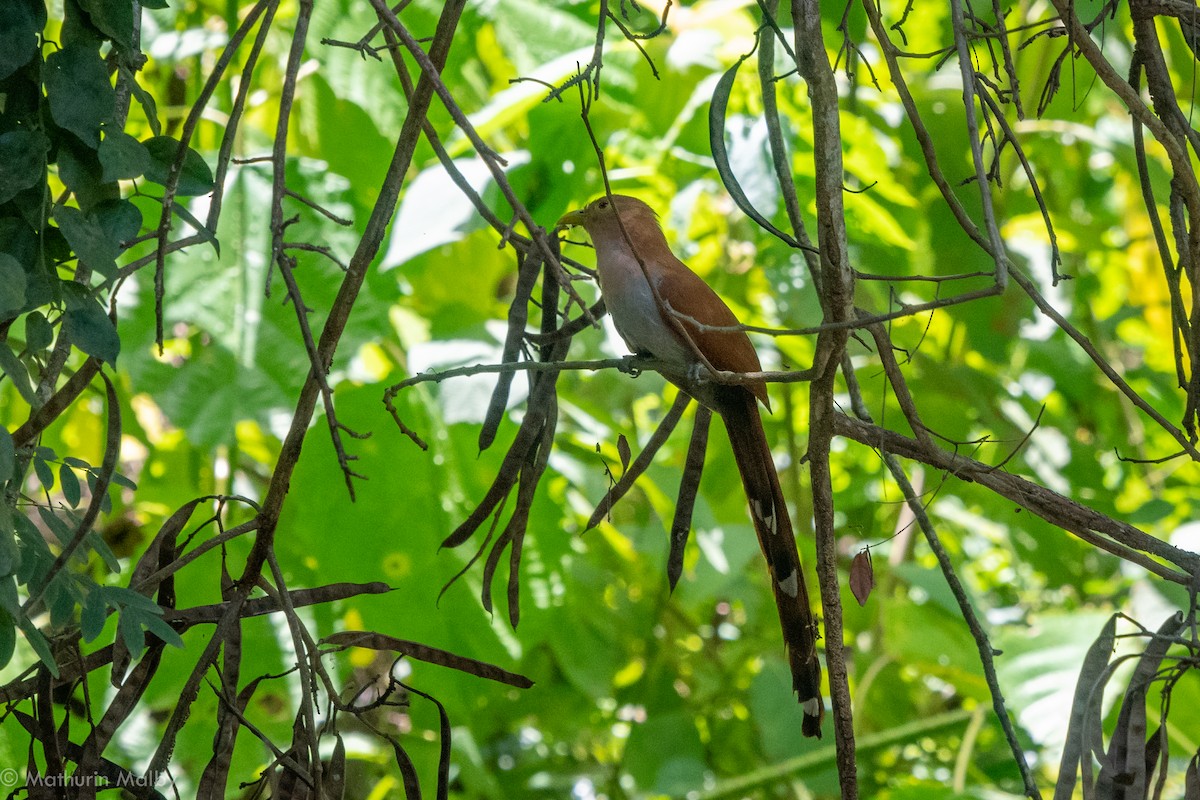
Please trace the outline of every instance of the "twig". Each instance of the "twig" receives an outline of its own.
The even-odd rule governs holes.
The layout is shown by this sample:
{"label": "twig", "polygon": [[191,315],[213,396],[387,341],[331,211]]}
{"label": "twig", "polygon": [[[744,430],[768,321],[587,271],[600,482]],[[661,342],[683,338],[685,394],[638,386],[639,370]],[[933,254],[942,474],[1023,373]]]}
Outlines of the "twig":
{"label": "twig", "polygon": [[[836,433],[858,442],[925,463],[961,479],[977,483],[1021,506],[1055,526],[1066,530],[1091,544],[1138,565],[1166,580],[1186,586],[1192,582],[1191,575],[1200,574],[1200,556],[1172,546],[1127,523],[1116,520],[1040,485],[961,455],[948,453],[938,448],[926,448],[914,440],[883,428],[863,423],[839,414],[835,419]],[[1159,563],[1145,554],[1171,562],[1184,571],[1178,572]]]}

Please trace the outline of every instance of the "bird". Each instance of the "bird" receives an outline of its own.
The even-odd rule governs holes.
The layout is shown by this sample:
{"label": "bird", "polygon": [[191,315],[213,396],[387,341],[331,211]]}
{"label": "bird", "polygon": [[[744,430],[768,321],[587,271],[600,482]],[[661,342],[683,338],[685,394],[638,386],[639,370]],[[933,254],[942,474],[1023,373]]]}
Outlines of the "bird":
{"label": "bird", "polygon": [[770,573],[795,691],[802,710],[802,735],[820,738],[824,707],[821,691],[821,667],[817,652],[818,626],[813,616],[792,525],[757,403],[771,410],[765,382],[721,383],[708,370],[750,374],[762,371],[755,348],[733,312],[714,290],[672,253],[655,211],[641,199],[609,193],[560,217],[555,229],[580,226],[588,233],[596,252],[596,269],[602,298],[618,332],[634,354],[653,358],[662,376],[722,418],[748,501],[752,521]]}

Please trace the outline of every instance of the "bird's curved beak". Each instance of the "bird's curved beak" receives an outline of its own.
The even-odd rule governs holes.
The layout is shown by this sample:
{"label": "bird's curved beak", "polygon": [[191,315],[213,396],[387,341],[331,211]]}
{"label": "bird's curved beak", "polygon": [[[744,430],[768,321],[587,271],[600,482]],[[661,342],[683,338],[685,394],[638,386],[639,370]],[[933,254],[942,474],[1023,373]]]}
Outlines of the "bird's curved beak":
{"label": "bird's curved beak", "polygon": [[569,212],[561,217],[556,224],[555,228],[561,228],[582,225],[585,218],[584,213],[584,209],[578,209]]}

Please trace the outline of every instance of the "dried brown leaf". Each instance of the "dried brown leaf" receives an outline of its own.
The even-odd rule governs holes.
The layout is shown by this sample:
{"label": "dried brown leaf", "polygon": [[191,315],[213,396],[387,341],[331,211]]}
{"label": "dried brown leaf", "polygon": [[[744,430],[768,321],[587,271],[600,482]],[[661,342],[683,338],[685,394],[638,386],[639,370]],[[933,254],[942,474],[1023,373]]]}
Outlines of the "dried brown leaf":
{"label": "dried brown leaf", "polygon": [[875,584],[873,569],[869,548],[865,548],[852,559],[849,574],[849,581],[851,590],[861,607],[865,605]]}
{"label": "dried brown leaf", "polygon": [[627,470],[632,457],[631,450],[628,440],[624,434],[619,434],[617,441],[617,448],[623,471]]}

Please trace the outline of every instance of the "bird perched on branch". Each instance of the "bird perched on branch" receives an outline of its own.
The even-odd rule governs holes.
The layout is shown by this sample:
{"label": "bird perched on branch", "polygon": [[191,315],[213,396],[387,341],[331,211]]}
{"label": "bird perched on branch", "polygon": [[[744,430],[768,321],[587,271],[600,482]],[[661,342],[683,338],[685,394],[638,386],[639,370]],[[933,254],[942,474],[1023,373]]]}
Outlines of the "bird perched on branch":
{"label": "bird perched on branch", "polygon": [[583,226],[597,251],[597,269],[603,299],[619,333],[633,352],[658,359],[663,376],[723,418],[749,503],[754,526],[769,569],[794,683],[803,712],[802,734],[820,737],[823,708],[820,687],[821,670],[816,651],[817,625],[813,617],[789,515],[756,402],[770,407],[765,382],[721,383],[712,372],[753,373],[762,371],[758,355],[732,311],[704,281],[672,254],[655,212],[645,203],[630,196],[614,195],[598,198],[583,208],[562,216],[557,226]]}

